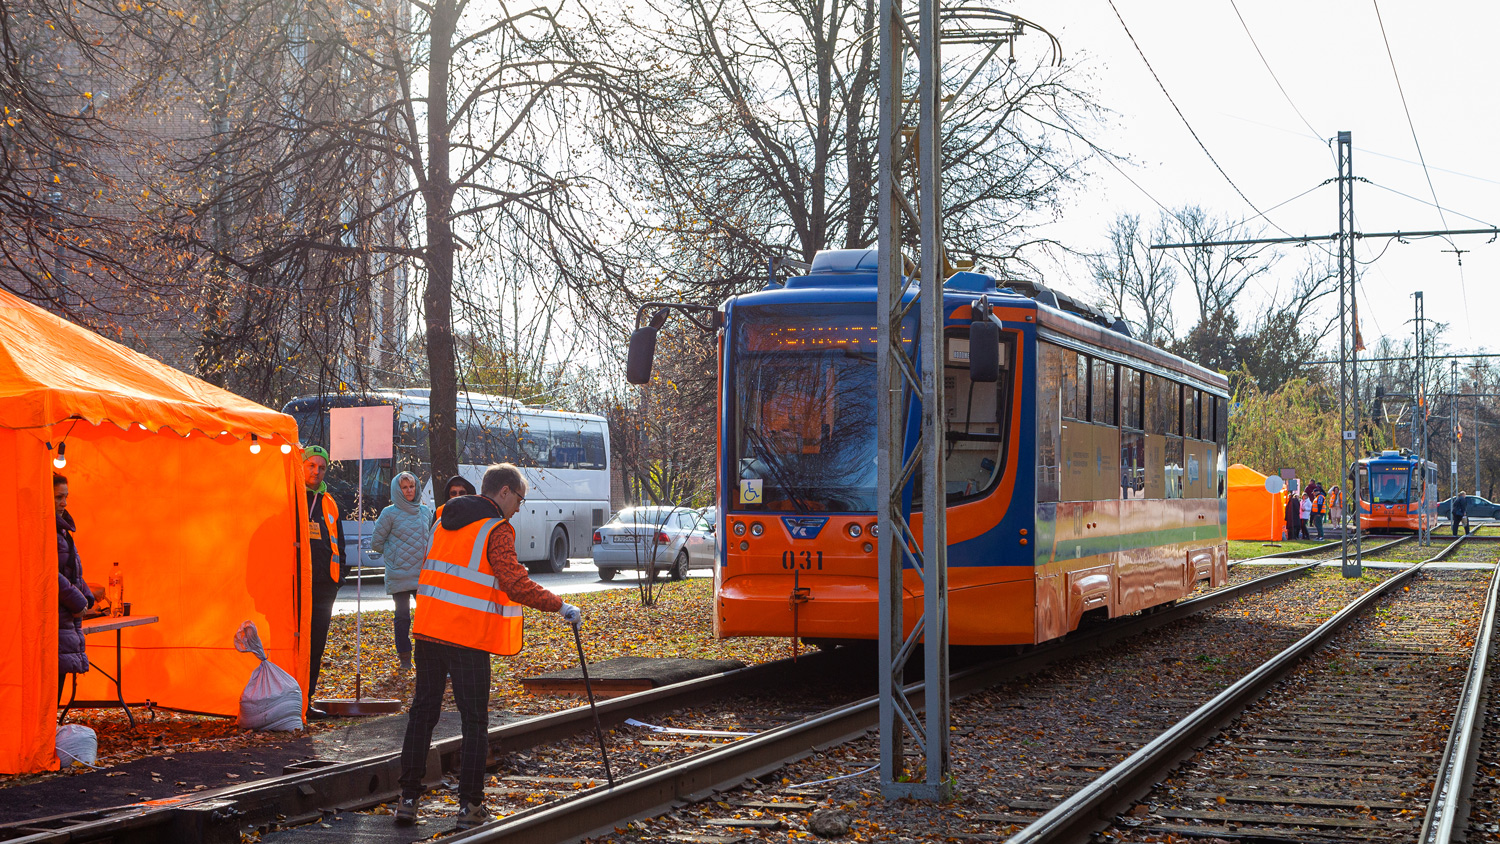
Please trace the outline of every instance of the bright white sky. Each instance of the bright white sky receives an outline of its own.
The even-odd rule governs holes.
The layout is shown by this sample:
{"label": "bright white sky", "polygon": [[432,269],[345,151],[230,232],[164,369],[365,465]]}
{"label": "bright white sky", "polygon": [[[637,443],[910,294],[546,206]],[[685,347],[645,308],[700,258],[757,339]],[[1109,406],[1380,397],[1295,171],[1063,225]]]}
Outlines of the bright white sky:
{"label": "bright white sky", "polygon": [[[1170,3],[1153,0],[1113,0],[1167,90],[1216,160],[1263,212],[1337,175],[1330,139],[1340,130],[1352,131],[1354,174],[1376,184],[1357,183],[1354,194],[1358,229],[1371,232],[1475,228],[1500,225],[1500,111],[1495,108],[1500,59],[1493,35],[1500,30],[1500,2],[1433,0],[1419,4],[1384,0],[1380,9],[1410,114],[1446,223],[1433,202],[1371,1],[1236,0],[1251,35],[1243,28],[1229,0]],[[1159,202],[1171,208],[1191,203],[1240,220],[1255,215],[1199,148],[1154,80],[1107,0],[1081,0],[1065,3],[1024,0],[999,7],[1031,19],[1060,37],[1067,61],[1088,68],[1101,102],[1118,113],[1105,144],[1137,162],[1125,171]],[[1461,272],[1447,242],[1437,239],[1392,244],[1379,261],[1361,268],[1361,324],[1367,346],[1381,335],[1410,336],[1413,291],[1424,290],[1428,318],[1449,324],[1448,340],[1456,349],[1494,348],[1495,315],[1500,313],[1500,244],[1472,235],[1454,239],[1466,252]],[[1155,219],[1157,203],[1097,158],[1094,177],[1063,219],[1042,232],[1077,248],[1104,249],[1107,224],[1121,211]],[[1337,186],[1330,184],[1268,214],[1271,222],[1292,234],[1327,234],[1337,230]],[[1083,292],[1087,282],[1084,266],[1069,264],[1048,272],[1050,284]],[[1279,270],[1288,274],[1305,261],[1300,247],[1274,246],[1285,253]],[[1360,261],[1373,260],[1387,242],[1370,240],[1356,248]],[[1192,325],[1192,299],[1182,290],[1178,331]],[[1257,55],[1252,36],[1307,124],[1302,121]],[[1042,36],[1036,35],[1026,51],[1043,50]]]}

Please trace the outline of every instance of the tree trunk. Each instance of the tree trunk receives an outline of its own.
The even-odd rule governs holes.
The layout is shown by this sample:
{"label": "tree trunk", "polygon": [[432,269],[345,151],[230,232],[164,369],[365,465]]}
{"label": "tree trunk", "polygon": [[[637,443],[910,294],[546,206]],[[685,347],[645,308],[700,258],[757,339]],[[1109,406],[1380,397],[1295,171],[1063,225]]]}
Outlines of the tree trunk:
{"label": "tree trunk", "polygon": [[457,378],[452,319],[452,290],[455,247],[451,218],[453,193],[449,168],[450,144],[448,117],[452,40],[459,12],[456,0],[437,0],[432,13],[427,107],[428,173],[424,189],[427,281],[424,296],[426,340],[430,382],[430,413],[429,442],[434,488],[440,502],[446,500],[446,489],[438,485],[459,472],[456,415]]}

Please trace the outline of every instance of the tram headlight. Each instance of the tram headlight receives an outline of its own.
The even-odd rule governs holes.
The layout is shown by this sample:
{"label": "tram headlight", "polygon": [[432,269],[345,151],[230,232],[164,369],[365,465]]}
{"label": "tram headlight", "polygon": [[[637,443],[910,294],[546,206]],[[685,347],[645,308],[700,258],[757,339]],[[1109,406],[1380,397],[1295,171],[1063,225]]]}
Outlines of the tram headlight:
{"label": "tram headlight", "polygon": [[750,528],[750,532],[752,536],[758,537],[763,534],[764,530],[762,523],[758,522],[753,522]]}
{"label": "tram headlight", "polygon": [[850,523],[847,527],[848,535],[852,538],[858,538],[862,535],[863,531],[861,527],[858,523]]}
{"label": "tram headlight", "polygon": [[738,536],[743,536],[746,531],[746,525],[742,522],[736,522],[733,526],[733,532]]}
{"label": "tram headlight", "polygon": [[874,522],[869,525],[868,530],[869,535],[874,538],[879,538],[879,522]]}

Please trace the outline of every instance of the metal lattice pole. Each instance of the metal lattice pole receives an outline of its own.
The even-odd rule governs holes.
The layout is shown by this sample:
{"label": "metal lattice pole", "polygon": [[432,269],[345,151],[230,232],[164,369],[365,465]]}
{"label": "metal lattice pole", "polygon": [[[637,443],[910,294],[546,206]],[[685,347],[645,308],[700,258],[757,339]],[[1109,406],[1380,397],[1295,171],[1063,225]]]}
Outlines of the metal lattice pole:
{"label": "metal lattice pole", "polygon": [[[881,788],[888,797],[946,798],[953,792],[948,750],[946,496],[940,425],[944,423],[942,380],[943,332],[939,152],[939,25],[937,0],[919,0],[918,34],[914,42],[899,0],[886,0],[880,7],[879,156],[879,217],[878,382],[882,388],[878,422],[879,545],[880,617],[880,700]],[[903,80],[907,50],[917,53],[919,66],[917,101],[920,120],[915,140],[918,190],[915,203],[902,186],[901,167],[909,153]],[[926,677],[921,716],[903,691],[905,666],[919,643],[923,645]],[[908,635],[905,629],[903,601],[907,565],[921,580],[925,611]],[[906,294],[904,231],[920,230],[920,287],[914,299]],[[907,517],[906,487],[920,465],[924,517],[922,543],[918,543]],[[905,447],[909,393],[921,404],[921,433],[909,456]],[[903,341],[903,327],[914,308],[919,309],[917,334],[918,360],[912,360]],[[908,736],[917,744],[925,764],[919,781],[907,769],[904,743]]]}
{"label": "metal lattice pole", "polygon": [[1416,340],[1416,382],[1413,392],[1416,403],[1416,411],[1421,417],[1413,420],[1414,449],[1418,464],[1418,476],[1413,479],[1421,493],[1421,509],[1418,515],[1419,546],[1430,546],[1430,527],[1426,510],[1429,474],[1427,468],[1429,448],[1426,382],[1424,302],[1423,291],[1415,291],[1414,297]]}
{"label": "metal lattice pole", "polygon": [[[1340,413],[1342,433],[1340,455],[1341,471],[1348,471],[1351,465],[1348,446],[1352,441],[1354,461],[1360,458],[1360,407],[1357,366],[1358,325],[1353,252],[1354,223],[1353,206],[1352,137],[1349,131],[1339,131],[1337,139],[1339,223],[1337,256],[1340,290]],[[1347,535],[1341,545],[1342,574],[1349,579],[1362,576],[1361,550],[1362,534],[1359,512],[1362,490],[1360,473],[1356,470],[1344,497],[1353,507],[1355,537],[1354,556],[1350,558]]]}

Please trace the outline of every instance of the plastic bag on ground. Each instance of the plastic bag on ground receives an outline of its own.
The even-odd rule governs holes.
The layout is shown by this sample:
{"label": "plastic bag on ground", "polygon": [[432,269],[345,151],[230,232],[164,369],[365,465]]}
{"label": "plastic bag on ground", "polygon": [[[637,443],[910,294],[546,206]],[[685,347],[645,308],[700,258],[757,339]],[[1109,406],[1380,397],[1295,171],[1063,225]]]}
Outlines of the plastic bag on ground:
{"label": "plastic bag on ground", "polygon": [[253,672],[241,696],[238,723],[240,727],[257,730],[283,731],[300,729],[303,725],[302,690],[297,681],[283,669],[267,660],[255,624],[246,620],[235,634],[234,645],[238,651],[254,654],[261,661]]}
{"label": "plastic bag on ground", "polygon": [[97,760],[97,738],[94,730],[85,726],[73,724],[63,724],[56,727],[56,755],[62,768],[70,767],[75,761],[91,767],[95,767]]}

